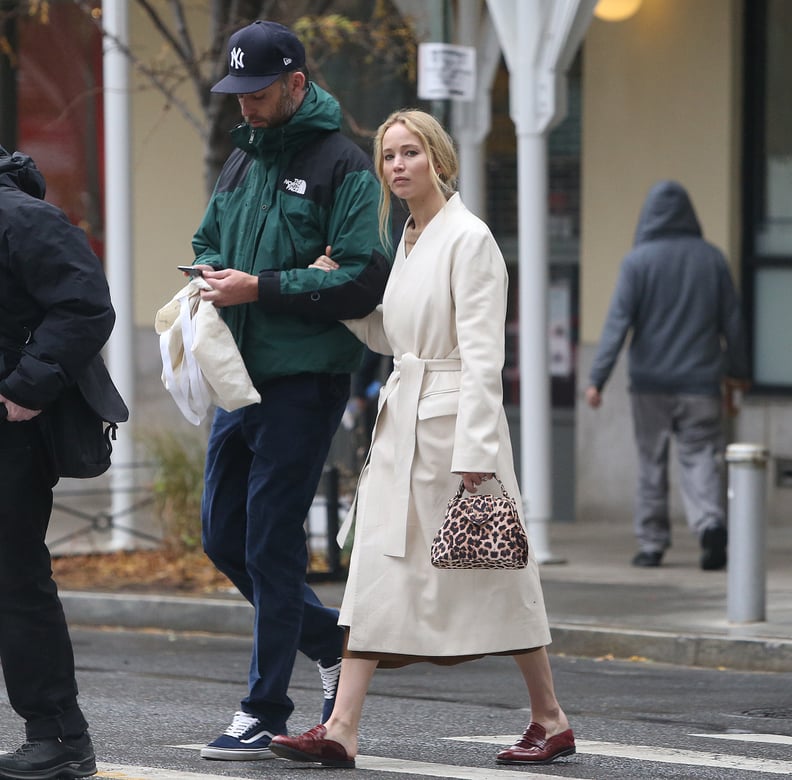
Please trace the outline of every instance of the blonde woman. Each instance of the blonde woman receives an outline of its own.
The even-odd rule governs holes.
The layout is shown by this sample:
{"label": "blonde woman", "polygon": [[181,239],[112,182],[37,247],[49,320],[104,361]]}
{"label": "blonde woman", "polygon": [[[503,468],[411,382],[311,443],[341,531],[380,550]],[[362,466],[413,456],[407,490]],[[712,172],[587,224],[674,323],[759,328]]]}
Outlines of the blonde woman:
{"label": "blonde woman", "polygon": [[[394,369],[381,393],[370,452],[347,523],[355,522],[355,539],[339,623],[347,629],[347,642],[334,712],[328,721],[297,737],[275,736],[270,749],[280,757],[338,767],[353,767],[358,748],[358,729],[368,685],[376,667],[394,667],[417,661],[452,664],[488,655],[511,655],[526,682],[532,718],[520,741],[495,757],[502,764],[544,764],[575,752],[574,735],[556,698],[546,647],[550,639],[537,565],[532,555],[527,568],[516,570],[439,570],[430,565],[430,543],[442,520],[446,504],[461,480],[472,493],[496,473],[511,495],[520,497],[501,394],[507,281],[505,262],[487,226],[465,208],[454,188],[459,165],[452,140],[433,116],[413,109],[394,112],[378,129],[373,156],[381,184],[380,229],[387,236],[391,194],[406,202],[409,213],[381,306],[366,318],[345,323],[371,350],[394,356]],[[312,265],[331,273],[337,268],[330,248]]]}

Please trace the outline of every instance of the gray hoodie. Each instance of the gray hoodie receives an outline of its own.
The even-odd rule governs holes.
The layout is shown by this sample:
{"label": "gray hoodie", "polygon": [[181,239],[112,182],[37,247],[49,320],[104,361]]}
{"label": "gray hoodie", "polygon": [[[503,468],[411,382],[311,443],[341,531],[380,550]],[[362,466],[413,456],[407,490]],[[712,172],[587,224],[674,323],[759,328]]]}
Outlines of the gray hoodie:
{"label": "gray hoodie", "polygon": [[627,358],[631,392],[646,393],[681,393],[719,395],[721,379],[725,376],[748,378],[744,331],[739,302],[725,258],[721,251],[703,239],[700,226],[687,191],[678,182],[662,181],[654,185],[648,194],[638,221],[633,248],[624,258],[590,375],[590,383],[601,390],[611,373],[628,332],[632,334]]}

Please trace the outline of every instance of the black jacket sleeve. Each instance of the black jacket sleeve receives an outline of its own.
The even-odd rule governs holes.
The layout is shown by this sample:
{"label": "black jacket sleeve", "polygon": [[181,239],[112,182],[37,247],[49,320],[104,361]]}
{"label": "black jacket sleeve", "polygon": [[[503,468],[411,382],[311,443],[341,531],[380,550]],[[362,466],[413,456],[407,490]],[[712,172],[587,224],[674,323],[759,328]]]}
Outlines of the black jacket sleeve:
{"label": "black jacket sleeve", "polygon": [[13,316],[14,320],[31,331],[30,339],[17,355],[6,355],[6,361],[17,364],[0,382],[0,393],[25,408],[40,409],[55,400],[65,386],[72,384],[107,341],[115,321],[108,285],[101,263],[91,249],[83,231],[70,223],[63,212],[52,205],[21,193],[11,197],[12,208],[3,208],[3,226],[0,230],[0,262],[6,275],[6,287],[0,295],[3,317]]}

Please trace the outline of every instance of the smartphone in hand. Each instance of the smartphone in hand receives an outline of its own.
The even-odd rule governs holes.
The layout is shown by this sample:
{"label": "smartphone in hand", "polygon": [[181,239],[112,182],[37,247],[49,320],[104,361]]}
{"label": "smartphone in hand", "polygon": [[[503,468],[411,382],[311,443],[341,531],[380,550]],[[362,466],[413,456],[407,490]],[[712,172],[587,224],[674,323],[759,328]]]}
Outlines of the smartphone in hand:
{"label": "smartphone in hand", "polygon": [[202,270],[200,267],[192,266],[180,265],[176,267],[184,273],[188,274],[192,278],[202,277]]}

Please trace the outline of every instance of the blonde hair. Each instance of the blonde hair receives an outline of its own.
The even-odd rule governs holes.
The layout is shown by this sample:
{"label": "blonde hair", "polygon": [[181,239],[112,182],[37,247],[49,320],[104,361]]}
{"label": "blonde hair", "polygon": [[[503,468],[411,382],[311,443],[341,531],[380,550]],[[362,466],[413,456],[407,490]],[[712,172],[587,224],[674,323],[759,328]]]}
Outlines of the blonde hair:
{"label": "blonde hair", "polygon": [[456,191],[459,164],[453,140],[437,119],[430,114],[417,109],[401,109],[392,113],[378,128],[374,141],[374,159],[375,169],[381,185],[379,203],[379,232],[381,240],[388,246],[392,245],[389,227],[389,220],[391,209],[391,191],[383,176],[384,163],[382,148],[384,134],[397,123],[401,123],[412,133],[417,136],[428,158],[430,169],[436,189],[447,199]]}

